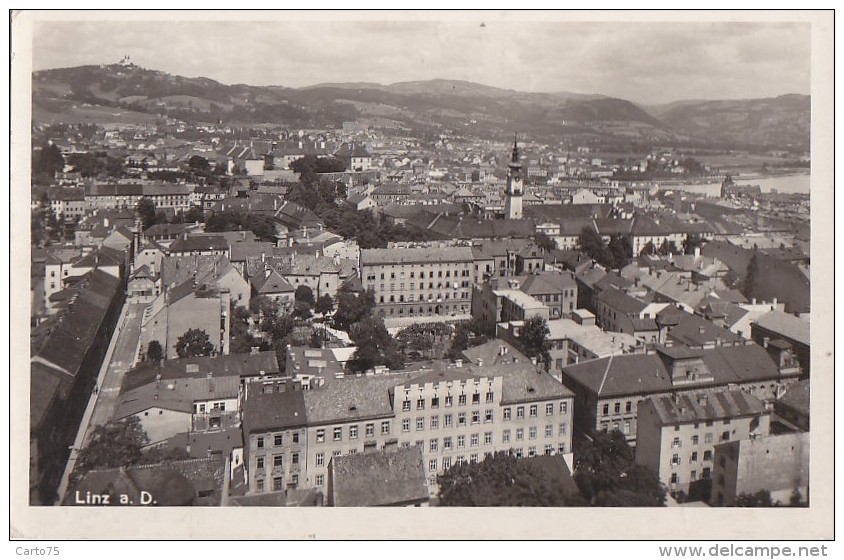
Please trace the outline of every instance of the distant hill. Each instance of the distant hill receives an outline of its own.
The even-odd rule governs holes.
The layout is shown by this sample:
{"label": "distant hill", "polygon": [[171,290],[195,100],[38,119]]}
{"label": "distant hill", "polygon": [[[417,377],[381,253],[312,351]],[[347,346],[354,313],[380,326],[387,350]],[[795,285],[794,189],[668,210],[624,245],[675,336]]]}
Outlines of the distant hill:
{"label": "distant hill", "polygon": [[665,105],[648,107],[649,113],[679,133],[716,142],[793,147],[809,150],[811,96],[792,94],[771,98],[741,100],[695,101],[680,101]]}
{"label": "distant hill", "polygon": [[337,126],[348,120],[368,120],[377,125],[390,124],[423,134],[454,133],[494,139],[518,131],[546,141],[559,141],[561,135],[619,137],[629,140],[666,141],[679,138],[706,141],[783,145],[808,141],[808,97],[794,96],[769,100],[683,102],[669,106],[655,106],[645,109],[626,100],[597,95],[519,92],[460,80],[436,80],[401,82],[388,85],[369,83],[326,83],[300,88],[273,86],[227,85],[208,78],[189,78],[122,64],[43,70],[33,74],[33,117],[40,122],[81,121],[88,115],[96,115],[98,123],[130,117],[167,115],[193,121],[219,120],[235,123],[276,123],[294,127],[313,126]]}

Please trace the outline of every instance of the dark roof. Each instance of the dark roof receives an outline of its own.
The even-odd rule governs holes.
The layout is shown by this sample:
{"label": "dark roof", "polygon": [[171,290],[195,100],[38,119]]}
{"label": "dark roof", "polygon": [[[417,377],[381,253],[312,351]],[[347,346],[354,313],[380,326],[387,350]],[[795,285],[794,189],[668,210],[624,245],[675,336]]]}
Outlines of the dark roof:
{"label": "dark roof", "polygon": [[215,377],[247,377],[276,374],[280,371],[275,351],[266,351],[253,354],[249,353],[241,353],[208,357],[196,357],[165,360],[160,363],[144,363],[125,374],[121,387],[123,392],[154,382],[158,374],[162,380],[188,378],[204,378],[211,374]]}
{"label": "dark roof", "polygon": [[257,433],[267,431],[305,426],[307,421],[304,397],[304,392],[299,390],[287,390],[282,392],[264,393],[250,392],[243,403],[242,419],[245,434]]}
{"label": "dark roof", "polygon": [[720,343],[732,343],[743,344],[745,339],[741,336],[718,326],[700,316],[685,313],[677,315],[679,323],[668,330],[668,337],[680,343],[691,346],[701,346]]}
{"label": "dark roof", "polygon": [[807,346],[810,346],[810,323],[794,316],[780,311],[774,310],[763,315],[755,321],[755,325],[794,341]]}
{"label": "dark roof", "polygon": [[789,385],[786,390],[785,394],[777,402],[805,415],[809,415],[810,407],[810,389],[809,380],[801,380],[795,384]]}
{"label": "dark roof", "polygon": [[647,402],[653,407],[662,425],[669,425],[734,418],[757,415],[765,411],[764,403],[752,395],[743,391],[734,391],[720,390],[691,395],[655,396],[649,398]]}
{"label": "dark roof", "polygon": [[394,451],[384,451],[333,457],[329,465],[329,474],[332,478],[332,494],[328,499],[336,507],[369,506],[384,506],[427,502],[429,498],[422,450],[419,445],[408,448],[401,448]]}
{"label": "dark roof", "polygon": [[[657,354],[631,354],[591,360],[563,367],[563,376],[576,382],[601,397],[667,392],[673,389],[670,375],[662,359]],[[700,350],[702,359],[713,378],[712,382],[699,385],[681,385],[683,389],[711,386],[722,386],[732,383],[741,383],[777,379],[782,377],[776,365],[766,351],[757,344]]]}
{"label": "dark roof", "polygon": [[475,364],[490,365],[501,363],[512,363],[514,357],[523,362],[527,362],[530,360],[517,349],[506,341],[498,339],[493,339],[483,344],[469,348],[461,353],[468,361]]}
{"label": "dark roof", "polygon": [[169,249],[170,253],[183,252],[222,251],[228,251],[229,244],[225,237],[221,235],[190,235],[178,238],[170,245]]}
{"label": "dark roof", "polygon": [[273,268],[268,276],[260,273],[250,277],[250,281],[258,294],[268,294],[291,293],[295,291],[292,285],[286,280]]}
{"label": "dark roof", "polygon": [[635,315],[642,311],[647,305],[647,304],[613,287],[609,287],[601,291],[597,298],[598,301],[603,303],[612,309],[625,315]]}
{"label": "dark roof", "polygon": [[243,448],[243,436],[240,427],[235,427],[221,430],[205,431],[192,432],[188,434],[188,443],[190,450],[190,456],[194,458],[202,458],[207,457],[209,453],[218,452],[222,452],[223,456],[229,456],[233,449]]}
{"label": "dark roof", "polygon": [[604,217],[608,216],[612,209],[612,204],[559,204],[555,205],[527,205],[524,210],[525,216],[545,221],[576,218],[590,218],[593,216]]}

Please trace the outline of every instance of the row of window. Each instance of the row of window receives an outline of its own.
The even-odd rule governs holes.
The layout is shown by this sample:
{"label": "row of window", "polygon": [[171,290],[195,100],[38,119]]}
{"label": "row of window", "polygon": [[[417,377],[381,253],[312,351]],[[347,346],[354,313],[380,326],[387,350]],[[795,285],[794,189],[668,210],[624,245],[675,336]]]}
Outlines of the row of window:
{"label": "row of window", "polygon": [[[284,454],[276,454],[272,456],[272,468],[283,468],[284,464]],[[256,459],[256,468],[260,470],[265,468],[265,456],[258,456]],[[299,453],[291,453],[291,462],[294,467],[299,465]]]}
{"label": "row of window", "polygon": [[[333,441],[341,441],[343,437],[343,427],[335,427],[333,430],[332,437]],[[365,426],[365,437],[374,437],[375,433],[375,423],[367,423]],[[380,426],[381,430],[381,435],[389,435],[391,430],[390,421],[382,421]],[[316,430],[316,443],[322,443],[325,441],[326,430],[321,428]],[[357,439],[359,426],[357,425],[349,426],[349,439]]]}
{"label": "row of window", "polygon": [[[713,453],[711,450],[705,450],[703,454],[702,460],[705,462],[712,461]],[[670,463],[672,466],[681,464],[681,459],[680,455],[675,453],[672,456]],[[691,453],[689,460],[690,463],[698,463],[699,455],[697,451]]]}
{"label": "row of window", "polygon": [[[432,281],[428,283],[427,289],[447,289],[453,286],[454,290],[458,287],[467,288],[471,285],[468,280],[464,280],[458,285],[458,281],[450,282],[437,282],[436,287]],[[412,281],[409,285],[408,290],[416,290],[416,283]],[[396,286],[394,282],[389,285],[389,291],[396,291]],[[424,282],[420,282],[417,289],[421,290],[426,289]],[[404,283],[399,283],[399,291],[404,291],[406,287]],[[386,291],[386,285],[383,283],[380,284],[380,291]]]}
{"label": "row of window", "polygon": [[[468,269],[469,263],[462,263],[464,270],[454,270],[453,277],[470,277],[470,272]],[[452,271],[447,269],[446,271],[438,270],[436,277],[439,278],[452,278]],[[376,280],[376,273],[371,273],[366,275],[366,279],[372,281]],[[419,279],[425,279],[426,275],[425,271],[419,271]],[[389,279],[394,281],[396,278],[396,273],[391,271]],[[428,278],[435,278],[434,271],[432,270],[428,272]],[[415,279],[415,271],[411,270],[408,278]],[[385,280],[385,273],[381,272],[379,276],[379,280]],[[403,271],[399,273],[399,279],[405,279],[405,274]],[[421,266],[427,266],[425,265],[418,265]],[[433,265],[426,265],[429,266],[435,266]]]}
{"label": "row of window", "polygon": [[[278,447],[283,445],[283,434],[275,434],[272,436],[273,446]],[[256,442],[256,446],[259,450],[265,447],[265,436],[258,436]],[[292,434],[291,440],[293,444],[299,443],[300,439],[300,435],[297,431]]]}
{"label": "row of window", "polygon": [[[669,480],[671,484],[679,484],[681,481],[679,474],[675,472],[672,472]],[[702,469],[701,474],[701,480],[709,479],[711,475],[711,469],[708,467]],[[693,469],[690,473],[690,477],[689,481],[692,482],[698,480],[698,471]]]}
{"label": "row of window", "polygon": [[[613,414],[621,414],[621,402],[616,402],[613,406]],[[632,401],[627,401],[624,406],[624,413],[632,413]],[[604,403],[602,412],[605,416],[610,414],[610,403]]]}
{"label": "row of window", "polygon": [[[713,433],[709,432],[704,434],[704,443],[709,444],[713,443]],[[730,441],[730,431],[723,431],[719,441],[721,442]],[[671,446],[674,448],[678,447],[682,447],[682,441],[679,437],[675,437],[672,442]],[[691,445],[698,445],[700,440],[699,435],[693,435],[691,439]]]}
{"label": "row of window", "polygon": [[[406,300],[404,294],[399,295],[398,303],[411,303],[415,301],[424,303],[425,302],[433,302],[435,298],[439,301],[458,300],[458,299],[469,300],[469,292],[461,292],[458,298],[458,292],[454,292],[451,298],[449,293],[445,293],[444,298],[442,293],[435,295],[430,293],[426,299],[424,294],[419,294],[418,298],[414,298],[414,294],[408,294]],[[385,296],[381,295],[380,294],[378,303],[386,303]],[[390,295],[388,302],[393,303],[397,302],[394,295]]]}
{"label": "row of window", "polygon": [[[415,406],[416,410],[424,410],[426,406],[427,401],[423,396],[416,399]],[[478,391],[472,394],[471,402],[474,406],[481,403],[481,395]],[[465,393],[458,395],[458,406],[465,406],[468,402],[468,397]],[[440,402],[440,397],[432,397],[430,400],[430,406],[433,410],[439,408]],[[485,403],[494,403],[494,391],[488,391],[484,396]],[[411,410],[411,403],[410,399],[406,397],[402,404],[402,411],[406,412]],[[446,395],[444,398],[444,406],[449,407],[453,406],[453,395]]]}
{"label": "row of window", "polygon": [[[553,416],[555,407],[553,403],[545,403],[545,416]],[[538,416],[538,405],[534,404],[529,406],[528,413],[529,411],[529,417],[534,418]],[[516,409],[516,418],[520,419],[525,417],[525,406],[518,406]],[[559,403],[559,414],[566,414],[568,410],[568,403],[564,401]],[[512,412],[510,407],[505,407],[503,411],[504,420],[510,420],[511,418]]]}

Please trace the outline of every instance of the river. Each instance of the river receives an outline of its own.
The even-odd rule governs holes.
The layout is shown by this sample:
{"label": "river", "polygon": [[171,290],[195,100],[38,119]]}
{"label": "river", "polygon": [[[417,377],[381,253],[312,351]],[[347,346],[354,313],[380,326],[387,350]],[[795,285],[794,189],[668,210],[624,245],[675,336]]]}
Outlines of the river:
{"label": "river", "polygon": [[[741,185],[760,185],[762,192],[767,192],[775,191],[783,193],[801,193],[810,194],[810,173],[795,174],[774,176],[758,176],[734,177],[734,183]],[[720,182],[712,182],[669,187],[663,187],[663,190],[675,189],[702,194],[712,197],[718,197],[720,193]]]}

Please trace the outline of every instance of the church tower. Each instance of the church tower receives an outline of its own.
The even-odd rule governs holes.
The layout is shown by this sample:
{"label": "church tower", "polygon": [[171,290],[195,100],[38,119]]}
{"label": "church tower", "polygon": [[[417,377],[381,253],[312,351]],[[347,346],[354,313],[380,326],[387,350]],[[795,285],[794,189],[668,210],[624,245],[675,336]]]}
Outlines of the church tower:
{"label": "church tower", "polygon": [[523,203],[522,198],[524,190],[522,176],[522,167],[520,162],[519,151],[516,138],[514,141],[511,160],[508,165],[509,169],[508,173],[505,206],[505,218],[510,219],[523,219]]}

